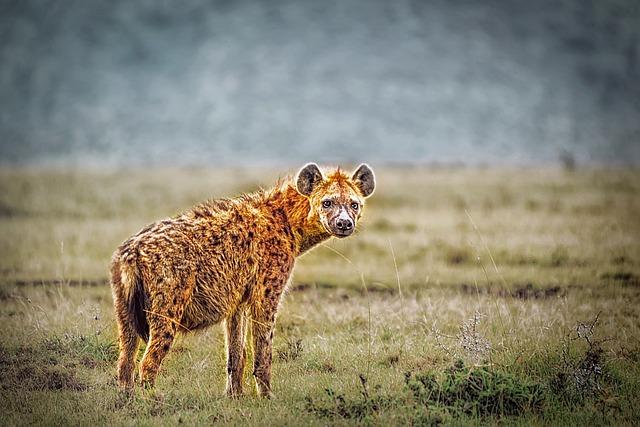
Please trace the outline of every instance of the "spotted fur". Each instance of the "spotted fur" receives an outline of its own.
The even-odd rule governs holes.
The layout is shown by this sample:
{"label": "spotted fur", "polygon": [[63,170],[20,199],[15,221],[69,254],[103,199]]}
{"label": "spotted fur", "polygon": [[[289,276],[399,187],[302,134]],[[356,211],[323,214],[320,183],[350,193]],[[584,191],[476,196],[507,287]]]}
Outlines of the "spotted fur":
{"label": "spotted fur", "polygon": [[[373,173],[367,165],[361,165],[351,177],[337,168],[325,176],[314,163],[302,168],[296,177],[268,191],[262,191],[232,199],[210,201],[197,205],[180,215],[151,224],[124,242],[113,254],[111,265],[111,284],[119,333],[118,383],[121,387],[131,389],[134,385],[135,360],[140,339],[146,341],[147,345],[139,367],[139,377],[144,386],[153,386],[162,362],[168,352],[177,333],[195,331],[224,321],[226,326],[227,368],[226,394],[237,397],[242,394],[246,331],[251,326],[254,359],[253,370],[258,393],[263,396],[271,396],[271,366],[273,331],[280,300],[291,275],[297,257],[331,236],[343,237],[350,235],[362,213],[363,200],[372,193],[375,185]],[[347,218],[352,222],[352,230],[346,228]]]}

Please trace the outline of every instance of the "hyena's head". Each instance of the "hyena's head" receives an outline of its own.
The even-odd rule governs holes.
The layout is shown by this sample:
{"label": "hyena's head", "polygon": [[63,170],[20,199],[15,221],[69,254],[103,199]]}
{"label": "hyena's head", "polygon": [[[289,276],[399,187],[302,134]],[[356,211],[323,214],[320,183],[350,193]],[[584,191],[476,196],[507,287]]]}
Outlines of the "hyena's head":
{"label": "hyena's head", "polygon": [[365,199],[371,195],[375,188],[375,175],[369,166],[365,164],[360,165],[351,176],[338,169],[324,174],[315,163],[308,163],[298,173],[296,179],[296,185],[298,192],[308,198],[311,206],[312,214],[316,214],[325,230],[334,236],[342,238],[352,234],[362,214]]}

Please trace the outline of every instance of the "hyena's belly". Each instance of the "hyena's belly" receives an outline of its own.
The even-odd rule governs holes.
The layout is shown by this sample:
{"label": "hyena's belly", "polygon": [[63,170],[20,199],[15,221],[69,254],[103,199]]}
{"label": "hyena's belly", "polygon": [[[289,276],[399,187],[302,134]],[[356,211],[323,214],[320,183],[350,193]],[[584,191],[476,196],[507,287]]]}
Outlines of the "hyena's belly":
{"label": "hyena's belly", "polygon": [[194,301],[187,306],[181,321],[181,326],[188,331],[195,331],[218,323],[225,319],[225,313],[219,308],[215,309],[210,306]]}
{"label": "hyena's belly", "polygon": [[231,315],[239,305],[242,299],[242,294],[235,283],[222,283],[218,282],[201,286],[197,286],[193,294],[189,303],[185,308],[184,314],[181,323],[186,329],[191,331],[201,329],[221,322]]}

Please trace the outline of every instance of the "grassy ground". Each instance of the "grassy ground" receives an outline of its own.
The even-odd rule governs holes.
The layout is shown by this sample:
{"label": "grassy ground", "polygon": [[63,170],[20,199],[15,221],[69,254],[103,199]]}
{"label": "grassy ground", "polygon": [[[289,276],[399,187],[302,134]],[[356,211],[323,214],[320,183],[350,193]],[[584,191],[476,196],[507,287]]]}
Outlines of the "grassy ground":
{"label": "grassy ground", "polygon": [[231,195],[269,185],[278,176],[265,170],[148,170],[123,173],[22,170],[0,170],[0,419],[3,424],[114,424],[137,425],[220,422],[224,424],[271,425],[492,423],[525,424],[640,424],[640,220],[640,172],[624,170],[390,169],[378,171],[378,188],[365,210],[366,218],[357,236],[321,246],[299,260],[292,285],[278,318],[274,359],[274,400],[266,401],[252,395],[234,402],[222,397],[224,385],[224,342],[220,326],[200,334],[180,337],[165,363],[155,393],[138,393],[130,399],[115,388],[116,331],[106,279],[109,254],[123,240],[149,222],[176,213],[205,198]]}

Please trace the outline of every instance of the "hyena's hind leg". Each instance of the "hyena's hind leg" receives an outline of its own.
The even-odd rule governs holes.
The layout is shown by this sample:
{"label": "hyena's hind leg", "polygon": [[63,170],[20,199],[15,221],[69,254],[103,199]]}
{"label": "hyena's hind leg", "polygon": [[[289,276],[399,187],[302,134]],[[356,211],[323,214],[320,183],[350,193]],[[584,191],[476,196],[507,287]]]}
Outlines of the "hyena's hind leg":
{"label": "hyena's hind leg", "polygon": [[122,281],[120,262],[114,261],[111,268],[111,285],[114,298],[115,316],[117,321],[119,338],[119,356],[117,368],[117,378],[119,386],[126,389],[130,389],[134,387],[135,360],[139,346],[139,338],[132,324],[131,314],[129,310],[129,304],[126,295],[131,291],[124,288],[129,284],[123,284]]}
{"label": "hyena's hind leg", "polygon": [[170,321],[159,322],[159,321],[150,326],[150,335],[148,343],[140,365],[140,376],[141,382],[144,388],[152,388],[155,384],[159,369],[171,346],[175,337],[177,327]]}
{"label": "hyena's hind leg", "polygon": [[129,389],[134,388],[135,363],[139,345],[139,338],[133,329],[124,321],[122,321],[118,316],[119,344],[120,352],[118,362],[118,383],[122,388]]}
{"label": "hyena's hind leg", "polygon": [[147,388],[153,387],[162,362],[171,348],[186,306],[193,288],[194,282],[190,281],[184,283],[177,280],[164,278],[157,287],[158,291],[154,296],[151,306],[147,313],[147,318],[149,326],[149,340],[140,365],[140,378],[143,386]]}

